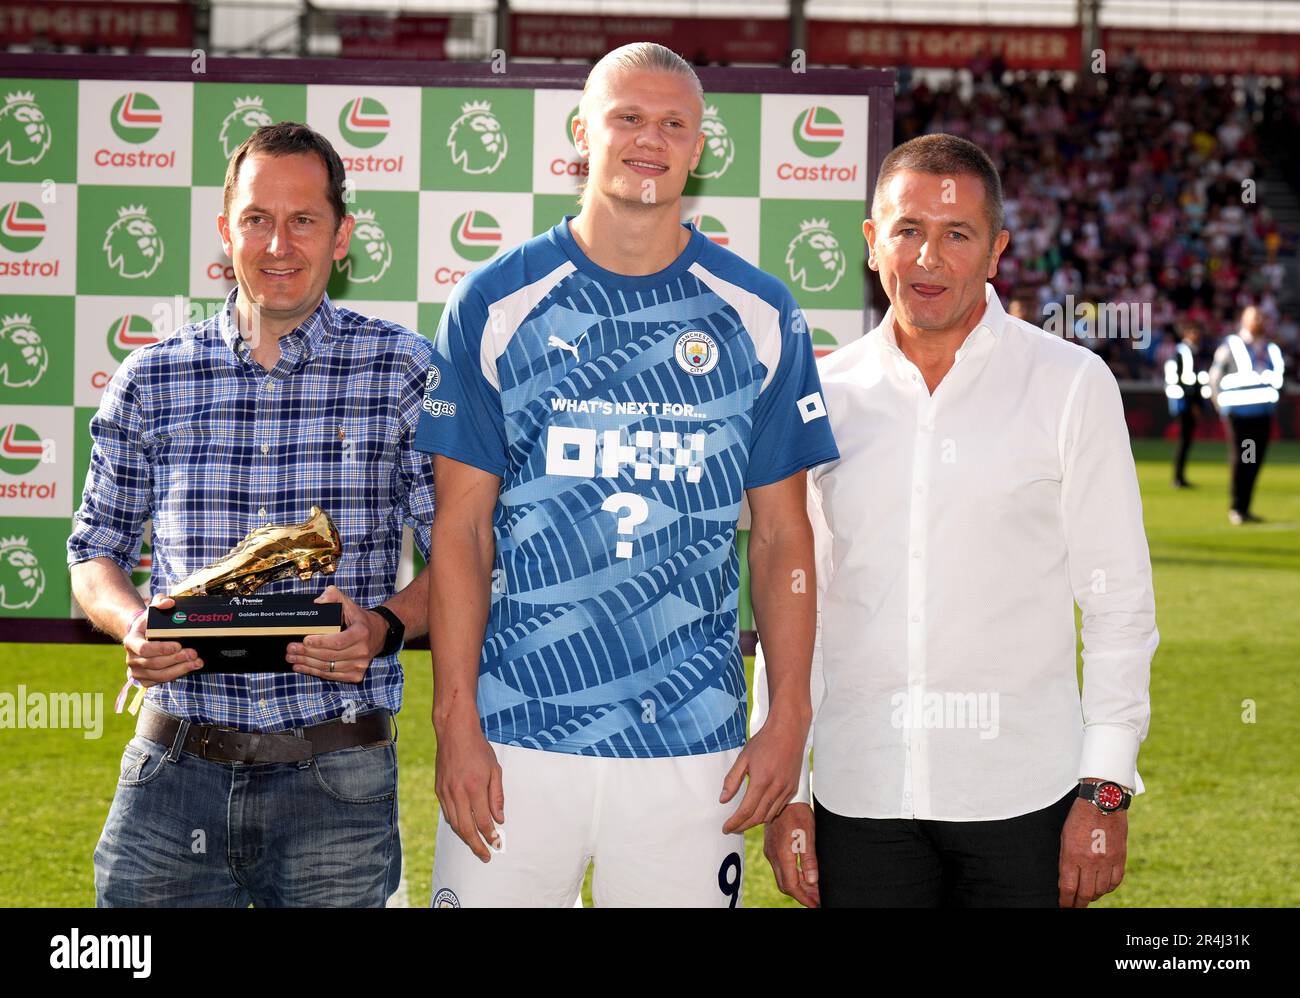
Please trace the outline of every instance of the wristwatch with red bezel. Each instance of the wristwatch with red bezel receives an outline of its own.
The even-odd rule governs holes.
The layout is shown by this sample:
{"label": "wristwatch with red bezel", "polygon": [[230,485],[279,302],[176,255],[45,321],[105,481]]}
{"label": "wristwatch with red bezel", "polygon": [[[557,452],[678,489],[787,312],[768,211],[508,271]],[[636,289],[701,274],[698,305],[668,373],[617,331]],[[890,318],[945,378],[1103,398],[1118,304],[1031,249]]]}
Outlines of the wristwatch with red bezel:
{"label": "wristwatch with red bezel", "polygon": [[1080,783],[1078,790],[1078,797],[1091,803],[1105,814],[1111,814],[1118,811],[1127,810],[1132,800],[1131,794],[1118,784],[1108,781],[1103,781],[1098,783]]}

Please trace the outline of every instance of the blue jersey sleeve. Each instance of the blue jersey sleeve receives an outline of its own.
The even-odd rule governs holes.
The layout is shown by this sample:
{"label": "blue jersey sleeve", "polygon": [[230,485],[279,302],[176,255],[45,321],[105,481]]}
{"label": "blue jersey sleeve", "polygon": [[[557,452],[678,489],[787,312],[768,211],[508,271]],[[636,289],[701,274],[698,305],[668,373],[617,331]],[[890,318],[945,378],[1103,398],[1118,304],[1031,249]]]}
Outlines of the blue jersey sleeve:
{"label": "blue jersey sleeve", "polygon": [[749,461],[744,487],[750,489],[778,482],[799,471],[839,457],[826,409],[809,328],[802,312],[787,293],[782,299],[779,315],[780,355],[775,372],[756,400]]}
{"label": "blue jersey sleeve", "polygon": [[463,280],[453,293],[442,316],[436,337],[433,361],[426,374],[425,389],[414,445],[422,452],[440,454],[504,478],[507,467],[507,447],[499,386],[488,380],[481,365],[483,338],[488,335],[489,313],[480,296]]}

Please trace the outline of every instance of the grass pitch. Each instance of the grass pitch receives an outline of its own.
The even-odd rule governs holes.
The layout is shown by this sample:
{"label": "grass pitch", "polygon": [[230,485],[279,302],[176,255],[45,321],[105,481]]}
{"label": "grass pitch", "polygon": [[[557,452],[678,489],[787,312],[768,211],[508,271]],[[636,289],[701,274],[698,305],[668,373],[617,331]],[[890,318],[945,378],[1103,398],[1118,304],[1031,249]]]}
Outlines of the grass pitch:
{"label": "grass pitch", "polygon": [[[1227,524],[1227,468],[1222,444],[1196,444],[1188,474],[1198,488],[1177,493],[1169,487],[1171,446],[1163,441],[1136,441],[1136,454],[1152,555],[1161,643],[1152,670],[1153,721],[1139,763],[1148,791],[1130,810],[1129,865],[1124,885],[1101,906],[1298,906],[1300,893],[1292,873],[1300,866],[1300,850],[1294,833],[1300,732],[1300,444],[1274,444],[1259,482],[1254,509],[1268,522],[1238,529]],[[123,674],[122,651],[112,646],[0,645],[0,692],[15,693],[20,682],[32,691],[102,692],[106,714],[100,739],[87,739],[77,730],[0,730],[0,858],[0,906],[77,906],[93,904],[92,853],[113,793],[119,757],[132,729],[132,718],[110,714]],[[406,702],[400,717],[400,809],[410,904],[428,904],[436,812],[428,653],[408,652]],[[776,891],[757,829],[748,833],[744,901],[751,907],[795,905]]]}

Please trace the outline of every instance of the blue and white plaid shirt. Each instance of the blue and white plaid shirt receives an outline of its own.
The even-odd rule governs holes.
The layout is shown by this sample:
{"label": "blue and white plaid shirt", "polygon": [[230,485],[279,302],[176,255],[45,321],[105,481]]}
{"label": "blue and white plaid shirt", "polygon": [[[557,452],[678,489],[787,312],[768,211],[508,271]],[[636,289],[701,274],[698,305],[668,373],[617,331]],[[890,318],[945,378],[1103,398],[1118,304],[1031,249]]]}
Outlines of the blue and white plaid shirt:
{"label": "blue and white plaid shirt", "polygon": [[[237,289],[230,293],[222,313],[130,354],[112,377],[90,426],[93,445],[85,488],[69,542],[69,564],[106,556],[130,573],[138,563],[145,519],[153,522],[151,592],[167,591],[188,574],[223,556],[255,526],[302,522],[314,503],[330,514],[341,533],[343,554],[335,575],[281,580],[264,586],[259,593],[319,593],[332,583],[362,607],[372,607],[394,595],[403,521],[412,527],[418,548],[427,561],[434,504],[432,460],[412,446],[428,370],[434,357],[431,341],[400,326],[334,306],[327,296],[308,320],[280,340],[281,357],[269,372],[254,361],[231,319]],[[148,701],[176,717],[250,730],[272,731],[310,725],[370,706],[399,710],[404,679],[396,654],[374,659],[360,685],[330,682],[295,673],[193,674],[148,689]]]}

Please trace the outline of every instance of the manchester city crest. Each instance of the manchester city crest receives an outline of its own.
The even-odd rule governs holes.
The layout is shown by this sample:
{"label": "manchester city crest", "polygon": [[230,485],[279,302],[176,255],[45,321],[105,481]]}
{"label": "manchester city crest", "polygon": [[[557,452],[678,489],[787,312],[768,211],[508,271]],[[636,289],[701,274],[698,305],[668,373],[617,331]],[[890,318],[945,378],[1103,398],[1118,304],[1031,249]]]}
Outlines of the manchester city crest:
{"label": "manchester city crest", "polygon": [[675,359],[681,369],[690,375],[706,375],[715,368],[719,359],[719,348],[712,337],[701,331],[687,331],[678,338],[675,348]]}

